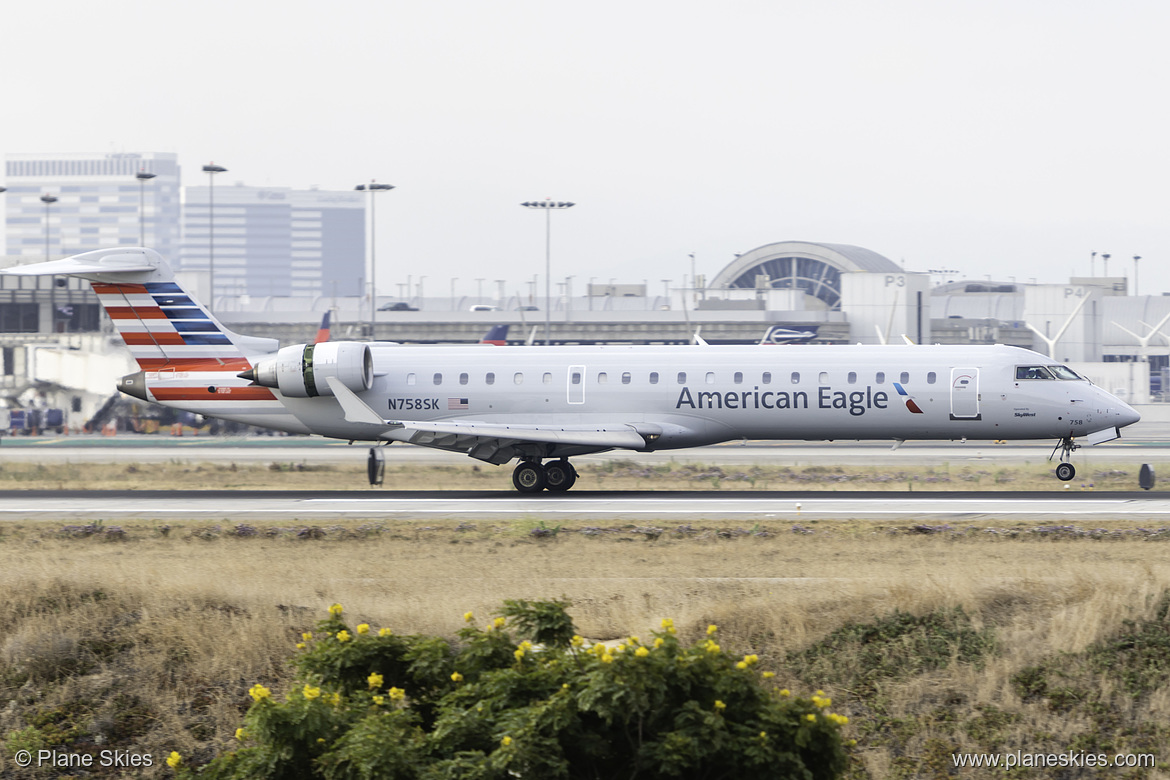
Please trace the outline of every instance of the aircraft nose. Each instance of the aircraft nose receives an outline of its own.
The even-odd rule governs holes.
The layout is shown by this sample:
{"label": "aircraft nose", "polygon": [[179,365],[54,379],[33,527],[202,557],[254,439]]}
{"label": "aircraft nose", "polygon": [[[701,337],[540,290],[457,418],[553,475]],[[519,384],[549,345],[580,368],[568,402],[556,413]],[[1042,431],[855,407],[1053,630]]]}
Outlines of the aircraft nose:
{"label": "aircraft nose", "polygon": [[1141,415],[1131,407],[1123,402],[1119,402],[1120,407],[1117,411],[1118,420],[1117,427],[1125,427],[1140,421]]}

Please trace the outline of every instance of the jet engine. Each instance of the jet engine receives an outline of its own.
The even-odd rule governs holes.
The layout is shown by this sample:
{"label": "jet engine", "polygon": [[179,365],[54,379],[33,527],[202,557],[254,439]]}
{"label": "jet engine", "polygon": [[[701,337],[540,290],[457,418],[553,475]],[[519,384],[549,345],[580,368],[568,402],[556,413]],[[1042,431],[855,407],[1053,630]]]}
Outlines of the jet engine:
{"label": "jet engine", "polygon": [[259,385],[278,389],[284,396],[299,397],[332,396],[333,392],[326,382],[326,377],[337,377],[350,391],[361,392],[371,389],[373,377],[373,362],[370,348],[366,344],[339,341],[290,346],[281,349],[273,356],[259,360],[253,368],[238,375]]}

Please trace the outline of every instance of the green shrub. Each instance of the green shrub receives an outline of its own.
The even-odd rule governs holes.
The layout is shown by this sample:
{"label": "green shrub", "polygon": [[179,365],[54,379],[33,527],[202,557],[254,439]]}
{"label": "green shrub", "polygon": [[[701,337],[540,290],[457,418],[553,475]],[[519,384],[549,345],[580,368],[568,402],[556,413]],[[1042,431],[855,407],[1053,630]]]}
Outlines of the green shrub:
{"label": "green shrub", "polygon": [[473,626],[471,612],[456,641],[370,630],[365,624],[350,628],[339,605],[298,646],[296,685],[280,702],[260,684],[250,690],[254,701],[237,736],[241,746],[195,771],[174,754],[168,762],[183,776],[211,778],[320,778],[331,780],[381,778],[501,780],[517,776],[540,778],[802,778],[822,780],[839,777],[847,762],[840,729],[847,719],[828,711],[829,701],[819,694],[808,700],[772,690],[754,655],[733,659],[718,646],[713,625],[706,639],[686,648],[678,641],[670,619],[645,643],[634,636],[616,647],[589,644],[574,632],[563,602],[508,601],[500,617],[482,629]]}

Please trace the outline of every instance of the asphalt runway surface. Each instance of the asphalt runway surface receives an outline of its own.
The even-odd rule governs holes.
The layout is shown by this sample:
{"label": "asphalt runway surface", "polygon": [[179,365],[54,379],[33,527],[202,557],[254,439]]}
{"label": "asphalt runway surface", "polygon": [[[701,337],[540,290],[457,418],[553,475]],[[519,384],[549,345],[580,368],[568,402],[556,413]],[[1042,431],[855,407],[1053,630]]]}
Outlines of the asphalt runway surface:
{"label": "asphalt runway surface", "polygon": [[1170,495],[1157,493],[1068,491],[1050,492],[710,491],[585,491],[527,496],[503,489],[498,491],[218,491],[0,491],[0,521],[84,522],[98,520],[245,522],[264,520],[303,524],[345,520],[425,520],[429,519],[496,520],[521,518],[554,522],[565,520],[638,523],[711,521],[804,523],[813,520],[878,519],[937,523],[961,521],[1042,521],[1079,525],[1109,521],[1137,525],[1170,522]]}

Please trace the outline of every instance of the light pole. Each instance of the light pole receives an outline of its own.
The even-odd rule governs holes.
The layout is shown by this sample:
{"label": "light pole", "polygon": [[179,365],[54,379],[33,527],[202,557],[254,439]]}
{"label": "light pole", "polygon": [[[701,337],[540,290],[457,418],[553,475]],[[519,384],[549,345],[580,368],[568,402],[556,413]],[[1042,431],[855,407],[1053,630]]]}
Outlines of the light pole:
{"label": "light pole", "polygon": [[1103,253],[1101,256],[1103,260],[1103,269],[1104,267],[1103,276],[1108,278],[1108,262],[1112,254],[1107,253]]}
{"label": "light pole", "polygon": [[551,211],[566,209],[576,205],[572,202],[559,202],[546,199],[542,201],[533,201],[521,203],[523,207],[531,209],[544,209],[546,214],[546,289],[545,346],[550,345],[551,317],[551,308],[549,304],[551,297]]}
{"label": "light pole", "polygon": [[50,257],[50,229],[49,225],[50,215],[50,204],[58,202],[58,198],[48,193],[42,195],[40,199],[45,205],[45,260],[48,261]]}
{"label": "light pole", "polygon": [[214,235],[214,174],[226,172],[227,169],[212,162],[202,167],[203,172],[207,173],[209,177],[209,292],[208,312],[213,312],[215,296]]}
{"label": "light pole", "polygon": [[141,170],[136,173],[136,178],[140,184],[140,246],[145,247],[145,216],[144,193],[144,186],[146,181],[155,178],[156,174],[148,172],[144,170]]}
{"label": "light pole", "polygon": [[1134,289],[1132,295],[1137,296],[1138,294],[1138,262],[1141,258],[1141,256],[1133,255],[1134,267]]}
{"label": "light pole", "polygon": [[[49,224],[50,216],[50,204],[58,202],[58,198],[45,192],[40,199],[45,205],[45,261],[48,262],[50,258],[50,228]],[[56,280],[54,280],[50,287],[50,303],[52,331],[57,333],[57,312],[55,301]]]}
{"label": "light pole", "polygon": [[375,224],[375,192],[393,190],[395,185],[377,183],[372,179],[369,184],[359,184],[354,189],[358,191],[367,191],[371,194],[369,199],[370,207],[370,306],[369,337],[371,341],[375,340],[376,306],[376,287]]}

